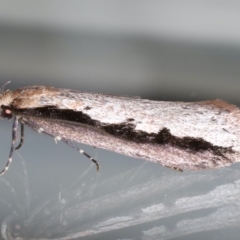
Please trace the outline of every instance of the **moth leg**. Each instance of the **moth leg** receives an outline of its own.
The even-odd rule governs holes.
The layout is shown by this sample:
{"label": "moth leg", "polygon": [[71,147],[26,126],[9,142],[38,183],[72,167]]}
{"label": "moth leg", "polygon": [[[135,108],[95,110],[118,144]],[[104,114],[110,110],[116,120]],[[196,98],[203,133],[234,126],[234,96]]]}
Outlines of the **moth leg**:
{"label": "moth leg", "polygon": [[174,170],[181,172],[183,172],[183,170],[179,168],[175,167],[174,167],[163,165],[163,166],[171,169]]}
{"label": "moth leg", "polygon": [[17,117],[14,117],[13,121],[12,132],[12,140],[11,147],[8,160],[6,165],[4,169],[0,172],[0,176],[4,174],[9,168],[9,166],[12,161],[12,157],[15,149],[14,145],[16,141],[17,137],[18,127],[18,122],[19,124]]}
{"label": "moth leg", "polygon": [[21,121],[20,123],[21,129],[21,137],[19,145],[16,147],[15,146],[15,150],[19,149],[19,147],[20,149],[23,144],[24,140],[24,125]]}
{"label": "moth leg", "polygon": [[183,172],[183,170],[179,168],[175,167],[172,167],[172,169],[180,172]]}
{"label": "moth leg", "polygon": [[99,171],[99,169],[100,167],[98,162],[84,151],[73,144],[69,141],[63,138],[61,140],[69,146],[73,148],[85,156],[93,162],[96,166],[97,171]]}

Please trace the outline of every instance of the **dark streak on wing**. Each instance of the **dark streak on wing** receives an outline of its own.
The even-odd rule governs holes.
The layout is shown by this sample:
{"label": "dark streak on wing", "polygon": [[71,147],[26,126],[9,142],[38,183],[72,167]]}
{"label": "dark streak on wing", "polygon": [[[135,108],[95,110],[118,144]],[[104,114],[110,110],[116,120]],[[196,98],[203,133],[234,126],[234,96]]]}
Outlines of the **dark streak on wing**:
{"label": "dark streak on wing", "polygon": [[165,128],[161,129],[158,133],[150,133],[142,131],[135,131],[135,124],[130,123],[128,118],[126,122],[118,124],[104,124],[99,121],[92,119],[86,114],[82,112],[77,112],[72,110],[66,109],[58,109],[54,106],[48,106],[46,107],[37,108],[31,109],[18,109],[10,108],[12,112],[16,115],[23,116],[30,116],[34,117],[54,120],[59,121],[63,120],[68,122],[68,124],[75,123],[85,124],[88,126],[94,127],[98,129],[114,136],[120,138],[138,143],[154,143],[163,145],[168,144],[177,148],[182,149],[193,152],[198,152],[211,151],[215,155],[225,157],[225,153],[234,153],[231,147],[220,147],[213,144],[201,138],[183,137],[184,138],[177,137],[171,134],[169,129]]}

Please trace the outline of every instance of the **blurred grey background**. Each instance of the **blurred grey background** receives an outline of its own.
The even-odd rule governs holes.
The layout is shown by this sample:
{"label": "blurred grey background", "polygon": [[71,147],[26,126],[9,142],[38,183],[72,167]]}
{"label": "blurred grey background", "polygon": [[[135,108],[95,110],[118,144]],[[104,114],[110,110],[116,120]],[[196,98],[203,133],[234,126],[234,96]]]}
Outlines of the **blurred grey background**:
{"label": "blurred grey background", "polygon": [[[1,1],[0,5],[0,83],[11,82],[6,88],[13,89],[29,85],[46,85],[86,91],[125,95],[135,95],[150,99],[177,101],[194,101],[220,98],[240,106],[239,94],[240,80],[240,3],[236,1],[192,1],[188,0],[178,1],[70,1],[34,1],[24,0],[20,1]],[[159,176],[172,175],[178,177],[180,173],[140,160],[81,145],[83,149],[98,159],[101,167],[101,172],[97,174],[93,166],[87,171],[91,165],[87,159],[61,143],[56,145],[51,138],[26,129],[24,147],[19,151],[26,166],[28,178],[22,167],[20,156],[16,155],[8,172],[0,182],[1,200],[7,202],[12,206],[0,205],[0,220],[2,221],[14,211],[22,216],[20,222],[31,222],[34,209],[41,205],[46,199],[57,199],[62,190],[66,190],[80,175],[85,174],[78,184],[92,190],[88,200],[92,199],[100,181],[106,181],[116,175],[138,167],[141,169],[148,168],[149,180],[157,168]],[[5,165],[10,147],[11,135],[11,123],[2,120],[0,126],[1,140],[1,169]],[[111,235],[107,235],[108,239],[144,239],[145,230],[151,227],[142,222],[138,229],[124,228]],[[203,228],[200,233],[193,232],[191,236],[170,235],[169,239],[196,239],[200,236],[210,239],[224,239],[230,231],[226,225],[220,233],[212,226],[210,233]],[[185,187],[181,194],[200,194],[206,183],[200,185],[200,193],[197,188]],[[238,239],[240,231],[237,227],[230,226],[232,239]],[[175,216],[165,221],[171,224],[189,215]],[[194,219],[206,214],[206,209],[191,213]],[[210,180],[218,175],[220,170],[206,171]],[[129,180],[123,178],[119,185],[124,186],[132,183]],[[108,191],[112,193],[118,190],[118,183]],[[52,237],[56,234],[62,237],[63,233],[55,231],[48,236]],[[216,182],[209,184],[213,189],[221,183]],[[238,171],[239,163],[229,168]],[[35,231],[28,227],[29,237]],[[128,203],[123,201],[121,206],[123,210]],[[41,237],[45,230],[41,230],[36,237]],[[80,203],[75,199],[70,207]],[[73,226],[68,232],[78,232]],[[134,179],[141,175],[136,170]],[[58,222],[54,218],[50,225]],[[105,217],[113,214],[110,210]],[[53,203],[48,211],[57,212],[51,208]],[[93,216],[88,222],[96,220]],[[46,210],[43,206],[39,212]],[[41,225],[41,217],[37,223]],[[231,204],[226,200],[225,205]],[[174,195],[169,198],[174,199]]]}

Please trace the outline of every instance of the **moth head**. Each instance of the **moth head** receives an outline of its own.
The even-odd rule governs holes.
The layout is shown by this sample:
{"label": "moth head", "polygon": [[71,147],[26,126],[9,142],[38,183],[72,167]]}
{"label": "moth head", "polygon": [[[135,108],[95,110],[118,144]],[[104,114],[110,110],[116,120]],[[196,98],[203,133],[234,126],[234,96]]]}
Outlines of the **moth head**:
{"label": "moth head", "polygon": [[12,102],[12,97],[11,93],[13,92],[8,91],[8,90],[4,92],[4,87],[11,81],[9,81],[7,82],[1,86],[0,91],[0,117],[4,118],[8,118],[8,119],[12,118],[12,111],[10,107],[10,103]]}
{"label": "moth head", "polygon": [[2,105],[1,106],[1,111],[0,109],[1,113],[0,111],[0,117],[3,118],[11,119],[13,116],[12,109],[11,111],[10,107]]}

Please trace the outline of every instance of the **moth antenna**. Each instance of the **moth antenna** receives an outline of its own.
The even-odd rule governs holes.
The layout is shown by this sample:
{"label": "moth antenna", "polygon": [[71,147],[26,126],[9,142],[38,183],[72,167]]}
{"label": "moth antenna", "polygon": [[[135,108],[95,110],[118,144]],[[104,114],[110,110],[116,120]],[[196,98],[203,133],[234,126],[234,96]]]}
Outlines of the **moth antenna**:
{"label": "moth antenna", "polygon": [[99,171],[100,167],[98,162],[96,161],[98,160],[96,160],[89,155],[83,150],[79,148],[73,144],[69,141],[63,138],[60,140],[63,141],[65,143],[69,146],[76,150],[85,156],[93,162],[96,166],[96,170]]}
{"label": "moth antenna", "polygon": [[21,128],[21,137],[19,145],[16,147],[15,146],[15,150],[20,149],[23,144],[24,140],[24,124],[21,122],[20,121],[21,126],[20,124]]}
{"label": "moth antenna", "polygon": [[7,82],[2,85],[0,89],[0,93],[3,93],[4,91],[5,86],[11,82],[12,81],[9,81]]}
{"label": "moth antenna", "polygon": [[17,137],[18,127],[18,121],[17,117],[14,117],[12,129],[12,140],[11,147],[8,160],[6,165],[4,169],[0,172],[0,176],[4,174],[8,169],[10,164],[12,161],[12,157],[15,149],[14,145],[16,141]]}

